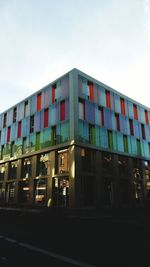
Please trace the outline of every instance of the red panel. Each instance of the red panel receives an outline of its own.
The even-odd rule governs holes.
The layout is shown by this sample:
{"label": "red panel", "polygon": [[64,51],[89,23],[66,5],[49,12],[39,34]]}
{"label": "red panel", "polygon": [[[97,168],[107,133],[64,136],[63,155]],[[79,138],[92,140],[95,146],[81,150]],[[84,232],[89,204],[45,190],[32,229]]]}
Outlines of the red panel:
{"label": "red panel", "polygon": [[125,109],[125,101],[122,97],[120,100],[121,110],[121,112],[124,116],[126,114]]}
{"label": "red panel", "polygon": [[148,126],[149,122],[148,112],[149,111],[145,110],[145,121]]}
{"label": "red panel", "polygon": [[60,121],[66,120],[65,119],[65,101],[62,101],[60,104]]}
{"label": "red panel", "polygon": [[45,109],[44,112],[44,128],[48,127],[48,109]]}
{"label": "red panel", "polygon": [[94,101],[94,85],[91,83],[89,83],[89,99],[92,101]]}
{"label": "red panel", "polygon": [[41,103],[42,97],[41,93],[37,95],[37,111],[40,111],[41,109]]}
{"label": "red panel", "polygon": [[55,101],[55,90],[56,90],[55,86],[53,87],[52,88],[52,103],[56,102]]}
{"label": "red panel", "polygon": [[22,124],[21,120],[18,124],[18,138],[22,137],[21,136]]}
{"label": "red panel", "polygon": [[110,96],[110,92],[106,90],[106,106],[107,108],[111,108],[111,103]]}
{"label": "red panel", "polygon": [[11,127],[8,127],[7,134],[7,142],[11,141],[10,140]]}
{"label": "red panel", "polygon": [[117,131],[120,131],[120,124],[119,115],[117,114],[115,114],[116,122],[116,127]]}
{"label": "red panel", "polygon": [[138,120],[138,114],[137,105],[134,104],[133,107],[134,119],[137,120]]}

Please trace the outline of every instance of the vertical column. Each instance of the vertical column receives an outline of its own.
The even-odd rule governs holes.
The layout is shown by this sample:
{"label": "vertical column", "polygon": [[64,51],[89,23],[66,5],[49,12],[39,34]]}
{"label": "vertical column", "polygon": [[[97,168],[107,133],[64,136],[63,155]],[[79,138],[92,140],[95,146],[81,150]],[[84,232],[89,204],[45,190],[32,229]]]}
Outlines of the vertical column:
{"label": "vertical column", "polygon": [[32,158],[32,162],[31,171],[32,169],[31,174],[31,176],[29,184],[30,184],[30,193],[29,202],[30,206],[32,204],[34,204],[34,179],[36,176],[36,171],[37,159],[37,155],[34,155]]}
{"label": "vertical column", "polygon": [[19,180],[21,177],[21,164],[22,160],[20,158],[17,162],[17,176],[15,180],[15,197],[14,202],[15,204],[19,204],[18,193],[19,195],[18,189],[19,191]]}
{"label": "vertical column", "polygon": [[48,175],[49,175],[47,183],[47,206],[49,207],[51,206],[52,194],[52,178],[54,177],[55,171],[55,155],[56,151],[51,151],[53,152],[50,152],[49,156],[49,160]]}

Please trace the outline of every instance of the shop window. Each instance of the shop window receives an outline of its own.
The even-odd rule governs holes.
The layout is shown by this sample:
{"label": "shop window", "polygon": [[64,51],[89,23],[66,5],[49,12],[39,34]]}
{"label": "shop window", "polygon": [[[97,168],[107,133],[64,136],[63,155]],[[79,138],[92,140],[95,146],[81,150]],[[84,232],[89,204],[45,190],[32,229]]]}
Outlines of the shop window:
{"label": "shop window", "polygon": [[49,113],[49,109],[47,107],[44,111],[44,128],[47,128],[48,126]]}
{"label": "shop window", "polygon": [[119,131],[120,131],[120,121],[119,114],[115,114],[116,126],[116,130]]}
{"label": "shop window", "polygon": [[30,133],[33,133],[34,131],[34,115],[30,117]]}
{"label": "shop window", "polygon": [[79,119],[85,120],[85,101],[83,100],[79,100]]}
{"label": "shop window", "polygon": [[37,156],[37,165],[36,174],[37,176],[41,176],[48,175],[49,173],[49,154],[45,153],[47,154],[41,154]]}
{"label": "shop window", "polygon": [[68,159],[69,161],[68,156],[68,150],[61,150],[63,151],[58,151],[58,172],[59,174],[68,172],[69,170],[69,164]]}
{"label": "shop window", "polygon": [[16,106],[13,110],[13,123],[15,123],[17,119],[17,108]]}
{"label": "shop window", "polygon": [[147,110],[143,111],[145,112],[145,121],[147,125],[149,124],[149,120],[148,111]]}
{"label": "shop window", "polygon": [[34,181],[34,200],[35,204],[40,205],[44,205],[46,201],[47,193],[47,179],[37,179],[35,180]]}
{"label": "shop window", "polygon": [[55,103],[56,99],[56,84],[53,84],[52,87],[52,104]]}
{"label": "shop window", "polygon": [[66,120],[65,119],[65,111],[66,113],[65,101],[61,101],[60,104],[60,121]]}
{"label": "shop window", "polygon": [[142,136],[142,137],[145,141],[146,138],[145,133],[145,128],[144,124],[141,124]]}
{"label": "shop window", "polygon": [[28,101],[27,99],[24,103],[24,117],[27,117],[28,113]]}
{"label": "shop window", "polygon": [[88,84],[89,96],[89,100],[94,101],[94,87],[93,83],[89,81]]}
{"label": "shop window", "polygon": [[17,178],[17,165],[18,165],[17,161],[12,161],[14,162],[10,162],[9,167],[9,180],[12,180]]}
{"label": "shop window", "polygon": [[86,149],[82,148],[81,151],[81,164],[82,172],[90,172],[90,173],[95,171],[95,151],[89,150],[91,149]]}
{"label": "shop window", "polygon": [[17,137],[20,138],[21,137],[22,127],[22,122],[20,120],[18,123],[18,130]]}
{"label": "shop window", "polygon": [[113,172],[112,167],[112,155],[111,154],[106,152],[102,152],[102,166],[103,172],[108,174],[112,174],[112,170]]}
{"label": "shop window", "polygon": [[15,197],[15,183],[13,182],[9,182],[11,183],[7,183],[6,190],[6,202],[13,202]]}
{"label": "shop window", "polygon": [[111,102],[110,91],[106,90],[106,106],[107,108],[111,108]]}
{"label": "shop window", "polygon": [[32,159],[30,158],[26,158],[22,159],[22,165],[21,174],[21,178],[30,178],[31,176],[32,164],[31,166],[32,162]]}
{"label": "shop window", "polygon": [[138,112],[137,105],[135,103],[133,106],[134,119],[137,120],[138,120]]}
{"label": "shop window", "polygon": [[134,134],[133,121],[132,119],[129,119],[129,125],[130,129],[130,133],[133,137]]}
{"label": "shop window", "polygon": [[0,180],[4,180],[5,174],[5,164],[1,164],[0,167]]}
{"label": "shop window", "polygon": [[29,201],[29,196],[30,198],[29,191],[29,181],[27,180],[25,181],[19,181],[18,188],[18,195],[19,203],[28,203]]}
{"label": "shop window", "polygon": [[100,115],[100,120],[101,126],[104,126],[104,108],[103,107],[99,107]]}
{"label": "shop window", "polygon": [[121,110],[121,114],[124,115],[126,114],[125,109],[125,100],[122,98],[120,98],[120,102]]}
{"label": "shop window", "polygon": [[37,111],[40,111],[41,110],[41,106],[42,102],[41,104],[42,100],[42,94],[40,93],[38,93],[37,98]]}
{"label": "shop window", "polygon": [[3,128],[5,128],[7,123],[7,113],[4,114],[3,124]]}
{"label": "shop window", "polygon": [[118,156],[118,164],[119,176],[129,177],[128,176],[128,166],[127,168],[128,164],[128,159],[127,158],[122,156]]}
{"label": "shop window", "polygon": [[110,130],[108,130],[108,147],[111,149],[113,149],[113,138],[112,131]]}
{"label": "shop window", "polygon": [[10,142],[10,137],[11,131],[11,127],[8,127],[7,132],[7,142]]}
{"label": "shop window", "polygon": [[123,139],[124,147],[124,152],[128,153],[128,137],[125,135],[123,135]]}

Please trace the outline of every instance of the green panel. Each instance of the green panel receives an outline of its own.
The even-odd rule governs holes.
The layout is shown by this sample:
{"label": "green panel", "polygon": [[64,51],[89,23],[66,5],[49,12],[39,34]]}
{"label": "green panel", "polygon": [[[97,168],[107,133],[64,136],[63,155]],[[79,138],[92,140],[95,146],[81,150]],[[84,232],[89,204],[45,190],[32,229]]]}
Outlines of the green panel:
{"label": "green panel", "polygon": [[22,138],[20,138],[16,140],[14,146],[13,151],[14,149],[14,156],[16,157],[22,155]]}
{"label": "green panel", "polygon": [[4,147],[3,152],[3,160],[7,160],[10,159],[11,155],[11,145],[10,144],[6,144]]}
{"label": "green panel", "polygon": [[60,125],[60,141],[63,142],[67,142],[69,139],[69,123],[67,122],[63,123]]}
{"label": "green panel", "polygon": [[128,153],[128,141],[127,136],[123,136],[124,148],[124,152]]}
{"label": "green panel", "polygon": [[141,149],[141,145],[140,140],[136,140],[137,146],[137,155],[141,156],[142,154]]}
{"label": "green panel", "polygon": [[50,141],[51,129],[49,128],[47,129],[45,129],[43,133],[43,146],[44,148],[52,146],[51,145],[51,139]]}
{"label": "green panel", "polygon": [[97,127],[95,128],[96,140],[96,146],[100,146],[100,127],[95,126]]}
{"label": "green panel", "polygon": [[40,132],[36,133],[36,150],[39,150],[40,148]]}
{"label": "green panel", "polygon": [[108,131],[108,145],[110,149],[113,149],[113,138],[112,131]]}
{"label": "green panel", "polygon": [[116,150],[117,150],[117,133],[113,131],[113,149]]}
{"label": "green panel", "polygon": [[91,144],[96,145],[96,138],[95,133],[96,135],[95,131],[95,127],[93,125],[89,125],[89,140]]}

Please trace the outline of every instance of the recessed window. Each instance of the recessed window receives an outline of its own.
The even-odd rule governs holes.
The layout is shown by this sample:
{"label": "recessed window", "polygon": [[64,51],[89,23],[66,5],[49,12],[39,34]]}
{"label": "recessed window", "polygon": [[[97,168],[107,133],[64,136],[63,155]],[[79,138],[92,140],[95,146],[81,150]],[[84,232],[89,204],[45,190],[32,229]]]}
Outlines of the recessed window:
{"label": "recessed window", "polygon": [[133,106],[134,119],[137,120],[138,120],[138,112],[137,105],[135,103]]}
{"label": "recessed window", "polygon": [[34,131],[34,115],[30,117],[30,133],[33,133]]}
{"label": "recessed window", "polygon": [[104,126],[104,111],[103,107],[99,107],[100,115],[100,122],[101,126]]}
{"label": "recessed window", "polygon": [[125,113],[125,100],[122,98],[120,98],[121,114],[124,115],[125,115],[126,111]]}
{"label": "recessed window", "polygon": [[44,111],[44,128],[47,128],[48,126],[49,113],[49,109],[47,107]]}
{"label": "recessed window", "polygon": [[79,101],[79,119],[85,120],[85,101],[83,100],[84,101],[80,100]]}
{"label": "recessed window", "polygon": [[55,103],[56,99],[56,84],[53,84],[52,87],[52,104]]}
{"label": "recessed window", "polygon": [[66,108],[65,101],[61,101],[60,104],[60,121],[66,120],[65,119]]}
{"label": "recessed window", "polygon": [[25,118],[28,114],[28,100],[26,100],[24,104],[24,116]]}
{"label": "recessed window", "polygon": [[3,124],[3,128],[7,127],[6,126],[7,120],[7,113],[4,114]]}
{"label": "recessed window", "polygon": [[120,131],[120,121],[119,114],[115,114],[116,126],[116,130],[119,131]]}
{"label": "recessed window", "polygon": [[144,124],[141,124],[142,136],[142,137],[145,141],[146,138],[145,133],[145,128]]}
{"label": "recessed window", "polygon": [[134,134],[133,121],[132,119],[129,119],[129,125],[130,129],[130,133],[133,137]]}
{"label": "recessed window", "polygon": [[107,108],[111,108],[111,104],[110,91],[106,90],[106,106]]}
{"label": "recessed window", "polygon": [[13,123],[16,122],[17,118],[17,108],[16,106],[13,110]]}

